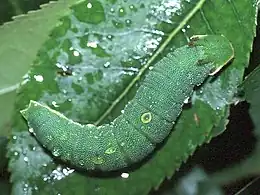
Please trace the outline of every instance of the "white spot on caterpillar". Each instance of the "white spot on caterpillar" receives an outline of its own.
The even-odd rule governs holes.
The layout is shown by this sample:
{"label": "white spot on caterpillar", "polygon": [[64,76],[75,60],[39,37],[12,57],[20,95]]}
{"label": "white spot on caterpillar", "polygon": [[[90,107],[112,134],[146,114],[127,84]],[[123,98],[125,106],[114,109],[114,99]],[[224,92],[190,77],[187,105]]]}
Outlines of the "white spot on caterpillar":
{"label": "white spot on caterpillar", "polygon": [[57,156],[61,155],[60,154],[59,150],[54,148],[52,154],[57,157]]}
{"label": "white spot on caterpillar", "polygon": [[80,161],[79,159],[79,163],[82,167],[84,164],[84,160],[82,158]]}
{"label": "white spot on caterpillar", "polygon": [[127,178],[129,177],[129,173],[123,173],[122,172],[121,177],[126,179]]}
{"label": "white spot on caterpillar", "polygon": [[43,82],[44,79],[42,75],[34,75],[34,79],[39,82]]}

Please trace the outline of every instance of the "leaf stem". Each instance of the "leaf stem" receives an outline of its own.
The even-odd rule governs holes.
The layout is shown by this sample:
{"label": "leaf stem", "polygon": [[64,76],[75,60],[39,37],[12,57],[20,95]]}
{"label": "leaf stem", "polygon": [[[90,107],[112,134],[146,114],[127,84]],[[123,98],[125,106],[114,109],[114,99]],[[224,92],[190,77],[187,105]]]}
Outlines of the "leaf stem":
{"label": "leaf stem", "polygon": [[10,86],[0,89],[0,95],[2,95],[13,91],[17,89],[20,85],[20,83],[16,83],[18,84],[15,84],[11,86]]}

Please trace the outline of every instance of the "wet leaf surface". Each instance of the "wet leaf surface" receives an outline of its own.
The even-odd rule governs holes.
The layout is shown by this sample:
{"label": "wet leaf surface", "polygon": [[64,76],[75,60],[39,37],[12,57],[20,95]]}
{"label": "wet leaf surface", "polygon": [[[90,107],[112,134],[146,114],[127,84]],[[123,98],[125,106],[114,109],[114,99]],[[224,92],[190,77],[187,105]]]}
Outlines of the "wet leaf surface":
{"label": "wet leaf surface", "polygon": [[[166,177],[171,177],[181,164],[193,153],[196,148],[211,137],[211,131],[214,126],[222,125],[224,118],[228,116],[226,109],[233,101],[233,97],[242,79],[245,66],[248,62],[248,55],[251,49],[252,40],[254,35],[256,7],[255,1],[206,1],[201,0],[181,1],[141,1],[98,1],[83,1],[73,6],[72,14],[62,19],[63,24],[52,31],[51,39],[44,44],[39,52],[39,57],[35,60],[34,65],[23,81],[24,85],[19,90],[15,111],[15,120],[13,126],[13,138],[9,145],[9,168],[12,172],[13,194],[103,194],[147,194],[153,187],[157,188]],[[125,104],[134,96],[136,89],[142,82],[137,75],[145,72],[160,59],[175,48],[187,43],[188,37],[195,34],[223,34],[231,41],[235,48],[236,57],[232,64],[216,78],[207,82],[203,87],[198,89],[192,100],[193,106],[184,110],[171,135],[152,157],[147,161],[126,170],[102,177],[98,177],[69,168],[57,161],[53,161],[51,157],[30,135],[26,124],[19,114],[19,110],[24,109],[28,104],[30,99],[40,101],[61,112],[73,120],[84,123],[93,123],[100,124],[108,122],[119,115]]]}

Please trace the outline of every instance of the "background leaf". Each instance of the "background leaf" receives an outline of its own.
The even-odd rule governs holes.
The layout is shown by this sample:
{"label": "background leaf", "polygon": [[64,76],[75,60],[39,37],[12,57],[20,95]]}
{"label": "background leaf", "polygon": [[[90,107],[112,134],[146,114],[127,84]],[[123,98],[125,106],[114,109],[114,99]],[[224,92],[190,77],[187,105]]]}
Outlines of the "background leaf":
{"label": "background leaf", "polygon": [[[18,83],[26,72],[32,63],[36,56],[38,50],[42,44],[48,37],[50,31],[58,22],[58,18],[64,15],[69,13],[68,7],[72,4],[76,2],[76,0],[62,0],[58,2],[53,2],[41,6],[42,9],[37,11],[32,11],[25,15],[15,16],[14,21],[8,22],[1,26],[0,27],[0,40],[1,44],[0,53],[0,64],[1,68],[0,75],[0,89],[2,95],[4,89],[14,85]],[[11,78],[9,73],[13,73],[12,74]]]}
{"label": "background leaf", "polygon": [[250,103],[250,107],[249,111],[252,121],[254,125],[254,129],[255,135],[257,139],[257,144],[254,150],[250,156],[240,162],[217,173],[212,176],[215,182],[221,184],[230,183],[235,181],[239,179],[246,178],[259,175],[260,171],[259,162],[260,164],[260,146],[259,141],[260,137],[260,121],[259,123],[260,114],[259,110],[260,106],[259,102],[260,92],[260,65],[256,69],[249,74],[243,83],[244,92],[246,101]]}
{"label": "background leaf", "polygon": [[[50,31],[54,26],[58,24],[58,19],[62,16],[69,13],[69,6],[78,0],[61,0],[58,2],[51,2],[50,4],[42,5],[41,10],[29,12],[27,15],[20,15],[13,18],[15,20],[6,23],[0,27],[0,42],[1,44],[0,51],[0,109],[8,111],[0,114],[0,128],[4,130],[6,125],[10,119],[15,97],[15,91],[18,87],[22,77],[28,70],[36,56],[37,51],[47,38]],[[1,130],[0,135],[4,135],[6,133]],[[7,5],[2,2],[1,5]]]}
{"label": "background leaf", "polygon": [[177,184],[171,192],[168,192],[162,195],[210,195],[222,195],[224,194],[222,190],[217,186],[212,183],[207,175],[203,170],[202,168],[196,167],[192,169],[190,173],[184,176],[179,180]]}
{"label": "background leaf", "polygon": [[[13,194],[19,194],[23,191],[33,194],[51,194],[55,193],[68,194],[138,194],[147,194],[153,187],[157,188],[166,176],[171,177],[173,173],[188,156],[192,154],[197,146],[210,139],[212,129],[219,125],[224,126],[223,122],[228,115],[227,109],[232,101],[238,85],[242,80],[245,66],[248,62],[248,54],[250,53],[255,26],[256,2],[243,0],[238,2],[222,0],[218,1],[185,1],[171,5],[171,1],[144,1],[138,4],[134,1],[112,1],[83,1],[73,7],[73,14],[62,19],[63,24],[52,31],[52,38],[42,48],[32,70],[25,79],[25,83],[19,91],[19,95],[15,110],[15,120],[13,126],[13,138],[9,146],[9,168],[12,172]],[[18,111],[26,106],[31,98],[45,103],[75,120],[81,122],[108,122],[118,115],[127,101],[132,98],[140,82],[136,82],[136,73],[144,71],[162,57],[175,48],[185,44],[190,36],[194,34],[215,34],[223,34],[233,42],[236,54],[236,59],[217,79],[208,81],[193,98],[193,107],[183,112],[173,132],[161,149],[149,161],[125,170],[126,174],[117,173],[100,177],[78,172],[72,169],[60,165],[49,156],[28,133],[26,123],[21,118]],[[22,170],[29,170],[26,174]],[[116,106],[110,108],[111,104]]]}

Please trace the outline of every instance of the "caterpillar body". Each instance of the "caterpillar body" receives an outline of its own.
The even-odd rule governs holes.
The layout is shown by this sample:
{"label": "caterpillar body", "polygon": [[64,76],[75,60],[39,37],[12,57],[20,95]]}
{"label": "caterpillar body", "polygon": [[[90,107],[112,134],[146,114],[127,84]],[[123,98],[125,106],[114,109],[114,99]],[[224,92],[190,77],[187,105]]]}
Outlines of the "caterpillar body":
{"label": "caterpillar body", "polygon": [[136,93],[135,97],[125,106],[124,112],[115,119],[109,124],[98,126],[92,124],[82,125],[67,118],[60,113],[50,108],[35,101],[31,100],[28,107],[20,112],[28,122],[29,129],[40,143],[45,147],[52,152],[53,155],[77,167],[89,170],[97,170],[108,171],[120,169],[128,166],[143,159],[154,150],[157,144],[163,141],[172,130],[174,123],[181,112],[184,100],[192,95],[194,86],[200,85],[209,75],[213,75],[219,71],[224,65],[234,57],[234,51],[232,45],[224,36],[214,35],[199,35],[191,37],[191,41],[188,45],[181,47],[170,53],[155,65],[153,69],[149,71]]}

